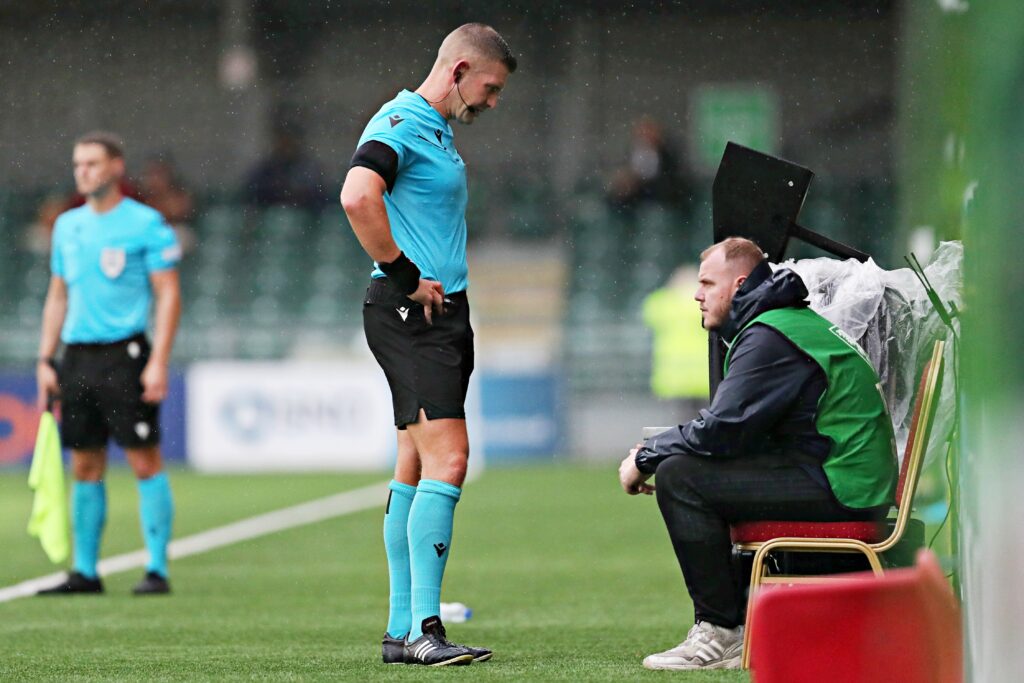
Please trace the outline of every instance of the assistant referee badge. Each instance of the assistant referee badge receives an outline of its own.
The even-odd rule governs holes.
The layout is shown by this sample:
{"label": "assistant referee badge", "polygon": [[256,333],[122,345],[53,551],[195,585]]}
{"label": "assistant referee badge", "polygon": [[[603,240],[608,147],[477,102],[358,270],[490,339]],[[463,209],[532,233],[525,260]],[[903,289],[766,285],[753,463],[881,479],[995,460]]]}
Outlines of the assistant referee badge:
{"label": "assistant referee badge", "polygon": [[108,248],[101,249],[100,260],[100,266],[102,271],[108,278],[113,279],[117,278],[124,270],[126,263],[126,251],[122,248]]}

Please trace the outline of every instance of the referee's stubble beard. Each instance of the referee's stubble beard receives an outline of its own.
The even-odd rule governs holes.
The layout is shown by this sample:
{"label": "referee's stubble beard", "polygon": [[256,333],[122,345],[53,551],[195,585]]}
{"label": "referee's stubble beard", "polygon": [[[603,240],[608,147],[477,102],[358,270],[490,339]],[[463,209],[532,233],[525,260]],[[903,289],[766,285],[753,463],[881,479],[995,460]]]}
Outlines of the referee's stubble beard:
{"label": "referee's stubble beard", "polygon": [[488,110],[496,108],[500,97],[510,74],[507,67],[499,61],[491,61],[459,71],[453,79],[454,93],[450,93],[448,97],[453,97],[453,110],[457,121],[465,125],[471,125],[479,115]]}

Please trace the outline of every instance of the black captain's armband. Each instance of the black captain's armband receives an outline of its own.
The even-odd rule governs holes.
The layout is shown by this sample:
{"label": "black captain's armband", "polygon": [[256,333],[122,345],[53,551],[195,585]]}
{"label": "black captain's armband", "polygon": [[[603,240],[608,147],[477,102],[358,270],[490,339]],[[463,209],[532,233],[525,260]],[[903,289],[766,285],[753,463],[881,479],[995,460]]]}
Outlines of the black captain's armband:
{"label": "black captain's armband", "polygon": [[350,162],[350,168],[358,166],[367,168],[375,172],[385,180],[388,193],[392,190],[397,176],[398,166],[398,160],[397,153],[389,146],[374,139],[363,144],[357,149]]}
{"label": "black captain's armband", "polygon": [[399,256],[393,261],[389,263],[378,262],[379,268],[388,278],[391,283],[403,294],[407,296],[415,292],[419,286],[420,270],[414,263],[405,256],[404,252],[400,252]]}

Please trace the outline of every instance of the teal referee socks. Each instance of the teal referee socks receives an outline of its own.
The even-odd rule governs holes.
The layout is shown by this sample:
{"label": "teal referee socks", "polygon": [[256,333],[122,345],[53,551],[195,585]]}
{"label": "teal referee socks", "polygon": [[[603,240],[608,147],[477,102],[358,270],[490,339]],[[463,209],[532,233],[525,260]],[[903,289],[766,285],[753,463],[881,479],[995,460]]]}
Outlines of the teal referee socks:
{"label": "teal referee socks", "polygon": [[141,526],[145,544],[150,558],[146,569],[166,578],[168,574],[167,565],[167,548],[171,535],[174,511],[172,496],[168,478],[163,471],[150,478],[138,481],[140,516]]}
{"label": "teal referee socks", "polygon": [[73,570],[91,579],[97,578],[97,565],[103,529],[106,519],[106,494],[104,482],[74,481],[72,493],[72,520],[74,548]]}
{"label": "teal referee socks", "polygon": [[412,621],[409,642],[414,641],[422,635],[421,627],[423,620],[440,614],[440,598],[442,581],[451,543],[454,511],[461,494],[461,488],[445,482],[434,480],[420,480],[409,512],[408,531],[411,580]]}
{"label": "teal referee socks", "polygon": [[393,480],[387,485],[390,491],[384,519],[383,533],[390,578],[389,614],[387,632],[392,638],[401,639],[411,630],[411,583],[408,534],[407,529],[410,510],[417,491],[416,487]]}

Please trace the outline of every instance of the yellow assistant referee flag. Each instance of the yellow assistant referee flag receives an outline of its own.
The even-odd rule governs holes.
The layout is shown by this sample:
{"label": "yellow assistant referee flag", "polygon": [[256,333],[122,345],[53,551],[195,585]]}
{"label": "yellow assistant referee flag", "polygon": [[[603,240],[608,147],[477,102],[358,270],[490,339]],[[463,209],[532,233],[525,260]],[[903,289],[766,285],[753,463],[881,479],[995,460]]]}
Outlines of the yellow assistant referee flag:
{"label": "yellow assistant referee flag", "polygon": [[28,525],[28,533],[39,538],[44,551],[52,563],[62,563],[68,558],[70,550],[68,508],[58,426],[51,411],[45,411],[41,417],[28,480],[29,487],[35,491],[31,515]]}

